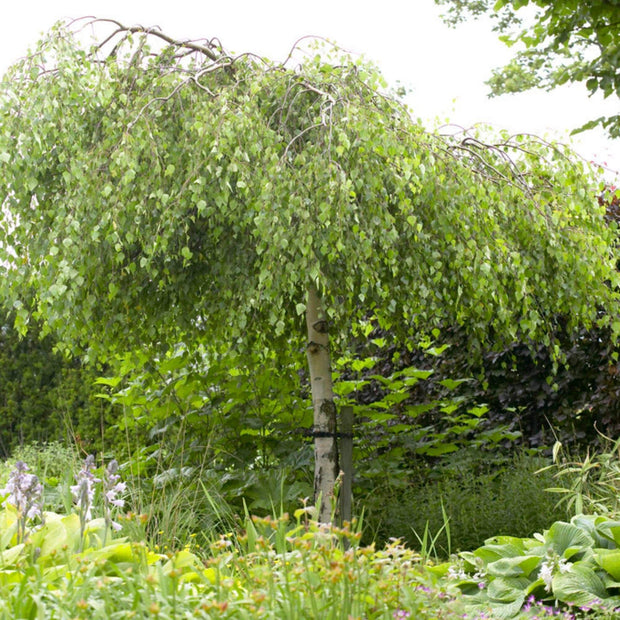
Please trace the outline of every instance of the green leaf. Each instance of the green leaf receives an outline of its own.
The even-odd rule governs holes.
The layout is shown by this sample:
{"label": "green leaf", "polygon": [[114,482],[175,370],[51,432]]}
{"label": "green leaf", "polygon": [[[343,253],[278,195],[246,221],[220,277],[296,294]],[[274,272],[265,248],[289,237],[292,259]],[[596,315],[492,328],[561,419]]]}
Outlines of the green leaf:
{"label": "green leaf", "polygon": [[93,382],[96,384],[107,385],[111,387],[115,387],[122,381],[122,377],[118,376],[112,377],[99,377]]}
{"label": "green leaf", "polygon": [[[3,552],[9,545],[16,535],[17,529],[17,513],[14,507],[10,505],[7,505],[4,510],[0,512],[0,552]],[[0,554],[0,563],[2,559]]]}
{"label": "green leaf", "polygon": [[559,521],[554,523],[546,534],[545,539],[546,545],[552,548],[557,554],[566,559],[570,559],[573,556],[583,551],[587,548],[591,548],[594,542],[591,536],[574,524]]}
{"label": "green leaf", "polygon": [[540,565],[542,558],[537,556],[518,556],[514,557],[502,558],[488,564],[486,568],[488,574],[501,577],[518,577],[522,576],[527,577]]}
{"label": "green leaf", "polygon": [[[620,547],[620,521],[599,516],[595,522],[595,531],[592,535],[598,534],[615,543],[615,545]],[[576,518],[573,518],[572,522],[576,522]]]}
{"label": "green leaf", "polygon": [[510,603],[516,601],[524,602],[524,590],[530,583],[528,579],[511,577],[513,578],[498,577],[489,583],[487,595],[494,602]]}
{"label": "green leaf", "polygon": [[620,581],[620,549],[596,549],[594,555],[594,557],[599,566],[612,576],[615,580]]}
{"label": "green leaf", "polygon": [[598,600],[603,600],[609,595],[603,582],[591,567],[583,564],[572,564],[567,572],[560,572],[554,575],[552,582],[552,593],[555,598],[565,603],[570,603],[576,606],[582,606],[589,605]]}
{"label": "green leaf", "polygon": [[24,552],[25,547],[24,542],[16,545],[12,546],[8,549],[4,550],[0,555],[0,568],[15,565],[18,561]]}
{"label": "green leaf", "polygon": [[431,376],[434,372],[434,370],[421,370],[414,367],[409,367],[398,373],[398,376],[411,377],[424,380]]}
{"label": "green leaf", "polygon": [[475,556],[481,559],[488,564],[505,558],[516,557],[521,557],[526,549],[525,544],[525,539],[521,539],[510,537],[497,537],[489,539],[485,545],[477,549],[473,552]]}
{"label": "green leaf", "polygon": [[470,381],[470,379],[446,379],[439,381],[440,384],[449,389],[452,390],[464,383]]}
{"label": "green leaf", "polygon": [[458,451],[459,447],[455,444],[451,443],[440,443],[429,447],[422,446],[417,450],[419,453],[434,457]]}

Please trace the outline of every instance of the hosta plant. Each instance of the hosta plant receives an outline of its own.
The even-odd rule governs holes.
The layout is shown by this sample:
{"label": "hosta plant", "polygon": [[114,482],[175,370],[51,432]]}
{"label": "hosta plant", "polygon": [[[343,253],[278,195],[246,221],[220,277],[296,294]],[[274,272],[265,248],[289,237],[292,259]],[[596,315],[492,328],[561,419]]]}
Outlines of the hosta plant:
{"label": "hosta plant", "polygon": [[[0,513],[0,584],[16,580],[25,567],[35,565],[53,582],[55,577],[62,579],[65,573],[75,569],[85,562],[94,562],[103,574],[106,570],[106,560],[118,567],[140,564],[147,567],[159,562],[165,564],[169,558],[148,550],[144,544],[128,542],[126,538],[115,538],[114,534],[120,529],[121,525],[112,520],[113,508],[123,506],[123,500],[118,496],[124,492],[126,486],[119,480],[117,461],[112,461],[104,471],[101,480],[94,475],[94,457],[88,456],[76,478],[76,483],[71,489],[75,503],[75,510],[67,515],[42,510],[43,502],[43,488],[37,476],[29,471],[28,465],[21,461],[17,462],[5,488],[0,493],[5,496]],[[93,518],[93,503],[96,487],[100,482],[102,487],[101,495],[104,517]],[[198,559],[194,556],[191,562],[185,561],[186,566],[196,564]]]}
{"label": "hosta plant", "polygon": [[470,610],[492,613],[492,617],[503,618],[515,617],[533,599],[557,607],[620,610],[620,522],[603,516],[577,515],[568,522],[557,521],[547,530],[530,538],[499,536],[488,539],[484,545],[472,552],[461,552],[456,562],[444,565],[439,570],[454,580],[462,592]]}

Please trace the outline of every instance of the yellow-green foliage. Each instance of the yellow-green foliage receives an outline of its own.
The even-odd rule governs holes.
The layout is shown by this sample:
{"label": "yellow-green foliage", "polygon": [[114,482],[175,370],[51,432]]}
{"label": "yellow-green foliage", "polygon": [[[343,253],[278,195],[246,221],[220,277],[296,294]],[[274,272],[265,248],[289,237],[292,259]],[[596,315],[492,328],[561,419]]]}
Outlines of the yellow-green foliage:
{"label": "yellow-green foliage", "polygon": [[278,519],[247,519],[245,534],[222,536],[211,543],[203,561],[189,546],[173,554],[160,554],[148,549],[144,543],[113,539],[111,531],[105,534],[105,521],[97,518],[89,522],[82,542],[79,516],[44,513],[44,523],[30,527],[22,543],[17,540],[18,512],[10,504],[0,514],[2,552],[0,556],[0,618],[53,617],[108,618],[120,613],[169,618],[183,617],[266,618],[391,618],[400,613],[410,613],[417,618],[456,618],[457,603],[446,590],[438,587],[435,579],[420,563],[419,555],[396,542],[379,551],[372,547],[358,547],[360,533],[301,519],[306,510],[298,511],[296,524],[291,525],[287,514]]}

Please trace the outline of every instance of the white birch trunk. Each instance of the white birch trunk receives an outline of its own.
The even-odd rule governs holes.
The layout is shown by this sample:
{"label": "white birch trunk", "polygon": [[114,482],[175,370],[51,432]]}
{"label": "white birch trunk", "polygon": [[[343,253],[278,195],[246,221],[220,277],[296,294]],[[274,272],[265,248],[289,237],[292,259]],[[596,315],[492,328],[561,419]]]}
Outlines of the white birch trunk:
{"label": "white birch trunk", "polygon": [[314,481],[315,503],[320,497],[319,522],[327,523],[331,521],[331,508],[333,503],[335,483],[338,474],[337,427],[330,359],[328,325],[317,290],[311,285],[308,289],[306,312],[306,318],[308,333],[307,356],[309,366],[314,417],[315,470]]}

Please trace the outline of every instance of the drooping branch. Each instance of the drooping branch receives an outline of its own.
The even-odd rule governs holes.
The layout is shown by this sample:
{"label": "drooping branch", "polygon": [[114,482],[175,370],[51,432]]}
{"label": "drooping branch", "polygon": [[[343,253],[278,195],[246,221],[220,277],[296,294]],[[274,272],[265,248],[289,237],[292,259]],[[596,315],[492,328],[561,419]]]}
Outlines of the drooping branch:
{"label": "drooping branch", "polygon": [[[440,134],[438,138],[444,142],[444,147],[442,151],[453,157],[459,158],[464,156],[470,159],[468,166],[471,171],[497,186],[513,186],[522,192],[531,199],[535,199],[534,193],[538,188],[529,181],[533,173],[525,168],[524,163],[510,153],[521,153],[533,159],[540,159],[541,155],[528,146],[538,145],[568,163],[572,162],[558,145],[549,142],[535,135],[525,133],[515,134],[497,142],[485,142],[470,134],[470,130],[459,126],[456,134]],[[541,178],[537,179],[545,189],[552,189],[552,183],[547,179]]]}
{"label": "drooping branch", "polygon": [[105,18],[97,18],[90,21],[87,25],[95,23],[110,23],[116,25],[117,29],[97,45],[97,49],[101,49],[117,35],[120,33],[141,33],[154,36],[177,48],[183,48],[201,53],[211,60],[216,61],[220,60],[222,55],[225,55],[219,39],[214,39],[208,40],[207,45],[202,45],[190,40],[182,40],[176,39],[166,34],[157,27],[152,27],[146,28],[140,25],[131,26],[127,26],[116,20]]}

